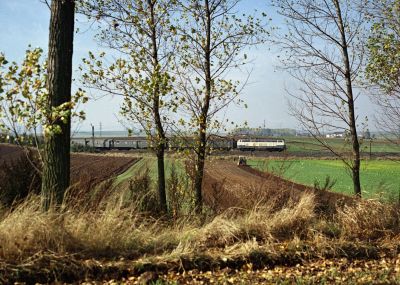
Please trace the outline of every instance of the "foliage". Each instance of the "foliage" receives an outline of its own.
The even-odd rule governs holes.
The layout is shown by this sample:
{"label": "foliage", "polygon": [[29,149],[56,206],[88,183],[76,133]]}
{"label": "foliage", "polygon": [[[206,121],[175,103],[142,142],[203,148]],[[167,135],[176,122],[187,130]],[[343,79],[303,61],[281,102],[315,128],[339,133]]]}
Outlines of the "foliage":
{"label": "foliage", "polygon": [[97,151],[93,146],[87,145],[75,144],[71,144],[71,152],[80,152],[93,153]]}
{"label": "foliage", "polygon": [[[244,265],[240,270],[226,269],[200,272],[196,269],[187,271],[184,275],[174,272],[169,272],[160,278],[157,284],[237,284],[248,285],[277,284],[281,285],[290,284],[397,284],[400,277],[398,263],[398,259],[385,258],[380,260],[350,260],[346,258],[336,259],[328,259],[320,258],[316,260],[303,263],[296,266],[268,266],[264,268],[257,269],[250,263]],[[139,282],[140,278],[133,277],[129,280]]]}
{"label": "foliage", "polygon": [[[243,100],[239,96],[247,80],[234,80],[229,78],[233,69],[246,73],[243,67],[251,61],[246,53],[247,48],[264,42],[269,32],[266,27],[265,13],[259,13],[249,14],[234,12],[240,1],[225,0],[221,1],[209,1],[206,6],[201,0],[180,1],[180,18],[177,27],[177,34],[179,38],[179,53],[177,61],[177,88],[182,97],[182,109],[185,116],[180,119],[179,123],[196,134],[200,133],[199,126],[202,121],[206,121],[209,130],[222,130],[229,119],[224,122],[216,114],[231,103],[244,104]],[[210,85],[210,95],[207,89],[208,80]]]}
{"label": "foliage", "polygon": [[0,129],[15,136],[17,143],[24,144],[24,138],[21,134],[26,133],[34,135],[36,146],[38,143],[39,129],[42,128],[44,135],[61,132],[61,127],[56,122],[61,122],[65,123],[69,116],[76,116],[83,120],[85,113],[73,111],[80,102],[86,102],[87,98],[83,90],[79,89],[73,97],[71,102],[64,103],[57,107],[49,108],[47,103],[50,98],[46,87],[47,73],[47,62],[42,59],[43,50],[39,48],[34,49],[28,49],[24,59],[20,65],[15,62],[10,63],[5,59],[4,55],[0,55]]}
{"label": "foliage", "polygon": [[[245,14],[240,15],[235,11],[240,1],[232,0],[213,1],[189,0],[179,2],[180,13],[177,28],[177,35],[180,41],[178,48],[179,52],[177,62],[177,89],[183,98],[182,110],[186,117],[180,118],[178,127],[188,129],[194,136],[196,160],[195,166],[196,172],[194,180],[195,206],[198,213],[202,211],[202,185],[208,138],[212,129],[222,130],[225,122],[216,115],[223,109],[233,102],[241,103],[239,96],[243,81],[229,79],[230,71],[240,68],[247,62],[247,55],[244,53],[247,47],[263,42],[267,33],[264,23],[260,18]],[[266,16],[263,12],[262,16]]]}
{"label": "foliage", "polygon": [[[253,203],[249,209],[231,208],[200,223],[194,218],[179,218],[172,223],[156,219],[141,211],[138,203],[120,203],[127,198],[125,191],[105,189],[87,189],[86,193],[71,193],[71,199],[64,199],[63,212],[55,211],[42,212],[38,197],[32,197],[10,210],[0,212],[0,257],[3,261],[0,267],[0,282],[4,280],[50,282],[55,279],[60,282],[74,282],[80,279],[112,278],[116,280],[132,275],[127,282],[136,282],[141,274],[149,270],[163,274],[164,280],[179,280],[191,283],[198,279],[205,281],[235,282],[239,276],[254,282],[308,281],[340,278],[340,280],[359,280],[372,276],[385,280],[393,277],[394,259],[398,260],[398,250],[396,246],[399,236],[399,205],[356,199],[343,206],[335,205],[338,215],[328,216],[317,213],[317,197],[305,191],[299,191],[299,199],[283,195],[276,199],[270,192],[263,203]],[[145,194],[150,186],[149,171],[146,170],[134,180],[132,193]],[[385,278],[374,274],[376,260],[382,260],[389,267]],[[349,270],[341,276],[329,270],[338,264]],[[366,263],[372,272],[353,271],[348,268],[357,268]],[[247,191],[236,190],[235,194],[242,194],[241,199],[246,199]],[[178,185],[177,175],[172,175],[171,184]],[[289,192],[293,189],[282,188],[277,192]],[[176,274],[183,269],[186,274]],[[275,269],[262,269],[271,266]],[[197,273],[189,271],[196,268]],[[384,270],[378,266],[375,270]],[[144,279],[146,274],[139,278]]]}
{"label": "foliage", "polygon": [[369,52],[369,59],[366,71],[367,78],[373,86],[379,88],[373,88],[373,99],[381,109],[377,117],[377,125],[382,131],[387,133],[386,137],[390,142],[398,145],[398,142],[394,138],[400,138],[400,41],[400,1],[396,0],[380,0],[371,2],[372,8],[369,15],[372,20],[372,26],[367,47]]}
{"label": "foliage", "polygon": [[193,203],[193,195],[192,190],[190,186],[191,182],[188,174],[179,172],[174,162],[170,167],[169,176],[167,183],[167,193],[169,212],[171,214],[175,221],[179,218],[186,214],[190,213],[194,206]]}
{"label": "foliage", "polygon": [[100,44],[120,53],[121,57],[107,64],[105,60],[105,53],[101,53],[96,59],[93,54],[89,52],[89,59],[83,59],[87,70],[83,75],[83,82],[88,86],[108,93],[112,95],[121,95],[125,100],[120,112],[131,122],[140,124],[141,128],[145,131],[150,142],[158,157],[158,188],[160,207],[162,211],[166,212],[167,208],[165,184],[164,155],[167,142],[165,126],[171,122],[170,112],[176,112],[178,104],[178,99],[174,93],[172,86],[174,78],[171,74],[173,64],[175,29],[171,23],[175,6],[175,1],[163,0],[151,0],[147,1],[139,0],[107,0],[102,2],[87,0],[82,3],[81,9],[86,15],[100,23],[101,30],[97,36]]}
{"label": "foliage", "polygon": [[378,5],[382,8],[378,10],[380,15],[372,15],[372,19],[374,22],[372,26],[367,47],[370,53],[369,60],[366,71],[368,79],[377,84],[388,94],[400,92],[400,16],[400,0],[379,0],[377,6]]}
{"label": "foliage", "polygon": [[96,56],[90,52],[89,57],[83,60],[84,65],[80,67],[83,72],[83,84],[89,87],[101,90],[111,95],[123,95],[124,101],[121,112],[127,119],[134,123],[139,123],[155,146],[162,142],[163,138],[159,131],[156,132],[158,116],[164,126],[169,120],[168,112],[176,110],[178,104],[172,88],[174,78],[171,74],[174,48],[174,36],[175,30],[171,23],[174,1],[158,0],[149,2],[140,0],[128,1],[117,1],[119,5],[115,5],[115,0],[108,0],[100,2],[89,0],[84,0],[81,5],[81,11],[90,18],[99,22],[101,30],[97,36],[100,45],[105,46],[120,53],[121,57],[114,60],[103,52]]}

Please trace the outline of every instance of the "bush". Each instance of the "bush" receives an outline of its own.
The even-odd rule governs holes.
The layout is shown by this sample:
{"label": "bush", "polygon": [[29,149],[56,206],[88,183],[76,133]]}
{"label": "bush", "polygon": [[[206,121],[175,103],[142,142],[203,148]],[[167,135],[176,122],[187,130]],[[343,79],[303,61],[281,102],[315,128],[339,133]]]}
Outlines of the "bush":
{"label": "bush", "polygon": [[152,182],[149,168],[146,168],[145,170],[133,178],[129,182],[129,186],[128,191],[123,199],[123,203],[129,205],[135,204],[140,212],[145,212],[157,214],[160,213],[158,198],[156,191],[152,187]]}
{"label": "bush", "polygon": [[78,152],[76,153],[83,152],[87,152],[92,153],[99,152],[94,147],[87,145],[71,144],[71,152]]}
{"label": "bush", "polygon": [[191,212],[194,207],[194,201],[193,192],[190,187],[191,183],[190,178],[186,175],[179,175],[174,164],[173,164],[171,168],[171,172],[169,177],[167,180],[167,189],[166,187],[167,194],[169,211],[171,214],[174,220],[181,216]]}

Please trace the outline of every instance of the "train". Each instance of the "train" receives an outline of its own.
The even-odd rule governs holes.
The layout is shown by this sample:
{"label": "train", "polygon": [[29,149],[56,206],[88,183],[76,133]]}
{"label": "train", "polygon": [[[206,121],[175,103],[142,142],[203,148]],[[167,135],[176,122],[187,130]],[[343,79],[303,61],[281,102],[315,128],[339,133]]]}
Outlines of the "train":
{"label": "train", "polygon": [[[211,136],[208,141],[208,147],[215,150],[237,150],[245,152],[246,151],[284,151],[287,147],[284,139],[275,138],[229,137]],[[99,150],[144,150],[151,147],[146,137],[137,136],[135,137],[93,137],[71,138],[71,147],[76,148],[93,148]],[[193,148],[195,140],[189,136],[184,138],[169,138],[167,144],[167,149],[175,150],[179,150],[187,148]]]}
{"label": "train", "polygon": [[237,140],[237,149],[241,150],[242,151],[257,151],[255,150],[264,151],[282,151],[286,150],[286,144],[284,139],[264,138],[243,138]]}

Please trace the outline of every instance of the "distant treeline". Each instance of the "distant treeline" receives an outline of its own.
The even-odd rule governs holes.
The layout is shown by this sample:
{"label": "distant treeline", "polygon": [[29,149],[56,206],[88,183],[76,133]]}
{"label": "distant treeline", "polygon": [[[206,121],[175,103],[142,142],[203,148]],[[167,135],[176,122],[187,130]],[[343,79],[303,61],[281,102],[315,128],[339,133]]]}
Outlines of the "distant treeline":
{"label": "distant treeline", "polygon": [[43,137],[41,136],[37,136],[29,134],[23,134],[17,137],[8,134],[2,133],[0,133],[0,143],[4,143],[17,144],[28,146],[38,146],[40,147],[44,142]]}
{"label": "distant treeline", "polygon": [[275,136],[279,137],[286,136],[295,136],[298,132],[294,129],[285,128],[281,129],[260,128],[237,128],[239,129],[235,129],[232,133],[234,135],[239,135],[260,136]]}

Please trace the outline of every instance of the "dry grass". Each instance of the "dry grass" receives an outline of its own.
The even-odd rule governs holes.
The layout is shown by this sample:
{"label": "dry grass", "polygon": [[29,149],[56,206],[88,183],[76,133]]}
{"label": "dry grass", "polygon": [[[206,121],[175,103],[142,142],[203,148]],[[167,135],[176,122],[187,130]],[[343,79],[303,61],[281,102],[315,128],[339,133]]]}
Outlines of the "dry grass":
{"label": "dry grass", "polygon": [[199,246],[212,247],[223,247],[230,246],[236,243],[244,243],[255,240],[262,242],[278,242],[294,238],[296,236],[306,237],[310,228],[309,226],[312,222],[314,218],[314,194],[305,193],[300,198],[299,202],[288,201],[287,206],[275,211],[277,200],[270,203],[263,203],[249,211],[238,209],[231,209],[215,217],[212,221],[200,229],[198,236]]}
{"label": "dry grass", "polygon": [[107,257],[130,256],[135,257],[139,254],[150,253],[157,253],[166,249],[172,244],[176,246],[178,242],[173,233],[156,220],[145,217],[136,211],[135,207],[120,207],[116,201],[111,200],[109,204],[104,205],[99,210],[91,212],[65,208],[61,213],[56,211],[42,212],[40,208],[40,201],[38,197],[32,197],[15,208],[4,213],[0,221],[0,258],[5,260],[18,262],[38,252],[49,251],[61,254],[76,253],[88,257]]}
{"label": "dry grass", "polygon": [[98,208],[90,210],[66,206],[62,212],[55,211],[41,212],[39,198],[33,196],[11,210],[4,211],[0,216],[0,259],[12,263],[18,263],[33,255],[43,252],[52,252],[56,254],[76,254],[85,258],[107,257],[112,258],[125,257],[133,259],[145,256],[172,256],[191,255],[208,252],[249,253],[260,247],[267,247],[278,244],[312,242],[334,247],[337,242],[351,241],[355,238],[366,241],[383,238],[398,238],[398,212],[396,207],[375,201],[360,201],[357,205],[339,210],[338,215],[334,221],[328,221],[315,214],[315,195],[305,192],[297,201],[288,201],[284,207],[276,207],[275,203],[281,203],[281,201],[273,201],[256,205],[252,210],[230,209],[212,218],[205,224],[194,218],[186,218],[170,223],[152,218],[140,212],[134,202],[129,206],[119,200],[118,194],[108,196]]}
{"label": "dry grass", "polygon": [[391,237],[399,234],[400,216],[400,209],[398,204],[390,204],[374,200],[360,200],[355,206],[346,206],[342,209],[339,209],[337,219],[339,227],[343,236],[347,238],[357,238],[363,240],[372,240],[381,239],[385,237]]}

